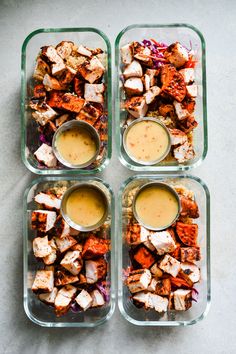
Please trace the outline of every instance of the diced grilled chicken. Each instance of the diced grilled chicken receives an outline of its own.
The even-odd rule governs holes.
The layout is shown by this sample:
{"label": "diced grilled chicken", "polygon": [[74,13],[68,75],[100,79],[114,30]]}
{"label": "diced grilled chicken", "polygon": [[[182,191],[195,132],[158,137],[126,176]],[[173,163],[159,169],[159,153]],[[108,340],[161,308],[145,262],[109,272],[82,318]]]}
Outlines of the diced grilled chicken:
{"label": "diced grilled chicken", "polygon": [[69,120],[69,114],[64,114],[62,115],[55,120],[55,124],[57,128],[61,126],[61,125]]}
{"label": "diced grilled chicken", "polygon": [[130,272],[130,273],[127,279],[127,285],[131,293],[135,293],[141,291],[146,290],[151,281],[151,274],[149,270],[147,269],[141,269]]}
{"label": "diced grilled chicken", "polygon": [[82,120],[87,122],[94,126],[99,117],[103,114],[102,110],[97,107],[89,102],[86,102],[81,110],[79,114],[76,115],[76,119],[78,120]]}
{"label": "diced grilled chicken", "polygon": [[61,90],[63,88],[61,84],[57,79],[53,77],[48,74],[45,74],[45,75],[43,79],[43,84],[45,88],[47,91],[56,90]]}
{"label": "diced grilled chicken", "polygon": [[155,293],[161,296],[169,296],[171,292],[171,282],[169,278],[165,278],[163,279],[157,280],[155,289]]}
{"label": "diced grilled chicken", "polygon": [[152,103],[156,97],[160,94],[161,90],[158,86],[152,86],[144,95],[147,105],[148,104]]}
{"label": "diced grilled chicken", "polygon": [[156,81],[155,77],[159,71],[155,69],[149,69],[149,67],[146,71],[145,75],[144,76],[144,83],[146,91],[148,91],[150,88],[151,87],[155,85]]}
{"label": "diced grilled chicken", "polygon": [[153,277],[149,285],[148,286],[147,290],[151,292],[155,292],[156,290],[157,280],[154,278]]}
{"label": "diced grilled chicken", "polygon": [[33,210],[31,216],[31,221],[32,229],[35,230],[40,230],[38,231],[46,232],[52,229],[56,220],[56,212],[52,211],[40,210]]}
{"label": "diced grilled chicken", "polygon": [[92,284],[96,282],[105,276],[107,272],[107,264],[104,258],[98,258],[100,259],[93,260],[89,260],[85,261],[85,269],[87,282],[88,284]]}
{"label": "diced grilled chicken", "polygon": [[89,293],[85,290],[83,289],[77,296],[75,299],[79,306],[85,311],[90,307],[91,307],[93,300]]}
{"label": "diced grilled chicken", "polygon": [[145,97],[143,96],[136,96],[132,97],[126,101],[125,106],[127,110],[130,114],[136,118],[144,117],[146,114],[148,109],[148,105],[146,103]]}
{"label": "diced grilled chicken", "polygon": [[186,134],[185,133],[178,129],[169,129],[169,131],[171,139],[171,145],[175,146],[177,145],[181,145],[185,143],[188,139]]}
{"label": "diced grilled chicken", "polygon": [[145,47],[141,45],[137,42],[135,42],[134,45],[134,58],[140,61],[144,64],[148,65],[152,63],[152,59],[150,57],[151,54],[151,50],[147,47]]}
{"label": "diced grilled chicken", "polygon": [[78,236],[79,235],[80,231],[75,229],[71,227],[70,228],[70,235],[73,236]]}
{"label": "diced grilled chicken", "polygon": [[188,61],[189,57],[187,49],[186,49],[178,42],[171,44],[166,50],[164,53],[165,58],[177,68],[181,67]]}
{"label": "diced grilled chicken", "polygon": [[176,246],[174,241],[171,235],[168,231],[159,231],[161,232],[156,232],[151,234],[149,237],[150,242],[151,242],[156,249],[158,255],[162,255],[169,252],[173,252],[175,250]]}
{"label": "diced grilled chicken", "polygon": [[77,276],[72,275],[72,274],[67,272],[63,270],[57,270],[55,273],[54,278],[55,276],[55,286],[63,286],[69,284],[76,283],[74,282],[79,282],[80,278]]}
{"label": "diced grilled chicken", "polygon": [[90,58],[92,56],[92,52],[84,46],[83,45],[79,45],[79,48],[78,46],[77,52],[82,55]]}
{"label": "diced grilled chicken", "polygon": [[133,58],[133,47],[132,43],[130,43],[126,45],[122,47],[121,47],[120,51],[121,55],[121,59],[124,64],[130,64],[132,62]]}
{"label": "diced grilled chicken", "polygon": [[46,125],[46,123],[53,119],[58,115],[56,111],[55,111],[48,105],[44,102],[42,105],[38,105],[34,107],[35,106],[30,105],[32,109],[36,109],[32,114],[32,116],[38,124],[42,125],[42,126]]}
{"label": "diced grilled chicken", "polygon": [[83,98],[79,97],[74,94],[70,93],[66,93],[59,91],[51,91],[49,96],[49,100],[47,102],[50,107],[58,109],[65,110],[70,112],[79,113],[82,108],[84,105],[85,101]]}
{"label": "diced grilled chicken", "polygon": [[36,150],[36,151],[34,154],[38,161],[50,168],[56,167],[57,163],[57,160],[53,152],[53,151],[52,147],[44,143]]}
{"label": "diced grilled chicken", "polygon": [[126,66],[126,67],[123,73],[124,78],[127,79],[131,77],[140,77],[140,79],[143,75],[143,72],[141,64],[136,60],[135,60]]}
{"label": "diced grilled chicken", "polygon": [[78,275],[82,268],[83,263],[82,262],[81,256],[81,252],[80,252],[76,250],[72,251],[68,251],[60,263],[61,265],[71,273],[74,275]]}
{"label": "diced grilled chicken", "polygon": [[195,119],[194,116],[189,115],[186,119],[179,121],[178,124],[179,128],[186,133],[186,134],[190,132],[195,128],[196,128],[198,124]]}
{"label": "diced grilled chicken", "polygon": [[168,307],[168,299],[155,294],[151,294],[153,293],[149,294],[149,300],[148,298],[150,308],[154,308],[158,313],[166,312]]}
{"label": "diced grilled chicken", "polygon": [[103,76],[105,69],[101,62],[100,61],[97,57],[94,57],[90,60],[88,60],[81,65],[79,66],[78,71],[83,78],[91,84],[92,84]]}
{"label": "diced grilled chicken", "polygon": [[70,41],[62,41],[56,46],[56,50],[59,56],[63,59],[67,59],[71,54],[73,49],[74,43]]}
{"label": "diced grilled chicken", "polygon": [[194,73],[194,69],[192,68],[187,68],[183,69],[179,70],[179,71],[183,77],[186,84],[187,85],[192,84],[194,81],[195,77]]}
{"label": "diced grilled chicken", "polygon": [[155,262],[155,258],[151,252],[144,246],[142,246],[135,250],[134,256],[134,260],[143,268],[148,268]]}
{"label": "diced grilled chicken", "polygon": [[192,98],[196,98],[198,93],[198,86],[194,84],[190,85],[187,85],[186,88],[186,92],[188,97]]}
{"label": "diced grilled chicken", "polygon": [[200,248],[198,247],[182,247],[180,253],[181,251],[181,262],[192,262],[199,261],[201,259]]}
{"label": "diced grilled chicken", "polygon": [[38,98],[38,99],[46,97],[46,92],[45,88],[43,84],[39,84],[34,86],[33,95],[34,98]]}
{"label": "diced grilled chicken", "polygon": [[54,225],[54,226],[56,233],[57,237],[62,238],[63,238],[70,235],[70,227],[60,214],[58,216]]}
{"label": "diced grilled chicken", "polygon": [[102,239],[97,237],[92,234],[87,237],[83,247],[83,251],[82,256],[84,259],[90,259],[90,258],[103,256],[105,254],[109,251],[109,244],[108,240]]}
{"label": "diced grilled chicken", "polygon": [[151,272],[154,277],[158,278],[162,276],[163,274],[162,270],[160,269],[157,263],[155,263],[150,269]]}
{"label": "diced grilled chicken", "polygon": [[131,77],[125,81],[124,86],[126,92],[129,96],[142,94],[143,90],[143,84],[141,78],[135,77]]}
{"label": "diced grilled chicken", "polygon": [[48,236],[44,236],[46,237],[37,237],[33,239],[33,250],[35,257],[37,257],[42,258],[47,256],[51,253],[52,249],[50,245],[48,240]]}
{"label": "diced grilled chicken", "polygon": [[61,56],[59,55],[58,54],[56,49],[52,46],[44,46],[46,47],[42,47],[41,55],[44,57],[46,57],[48,61],[52,63],[52,75],[56,75],[61,73],[65,68],[65,65]]}
{"label": "diced grilled chicken", "polygon": [[74,78],[76,74],[76,70],[68,66],[66,66],[65,71],[64,69],[61,75],[60,74],[59,82],[62,88],[61,89],[65,88],[71,83]]}
{"label": "diced grilled chicken", "polygon": [[152,252],[156,250],[152,243],[148,240],[142,243],[147,247],[145,248],[148,248],[151,252],[152,250]]}
{"label": "diced grilled chicken", "polygon": [[105,303],[103,295],[99,291],[95,289],[96,290],[93,290],[90,294],[90,295],[92,298],[92,305],[90,306],[95,307],[103,306]]}
{"label": "diced grilled chicken", "polygon": [[49,242],[49,246],[51,247],[51,251],[47,256],[43,257],[43,260],[46,265],[50,265],[54,263],[56,261],[57,257],[57,247],[55,242],[54,239],[51,239]]}
{"label": "diced grilled chicken", "polygon": [[185,98],[186,94],[186,85],[184,81],[183,76],[171,65],[168,64],[161,67],[161,81],[163,85],[162,86],[162,92],[168,95],[169,95],[177,101],[180,102]]}
{"label": "diced grilled chicken", "polygon": [[148,241],[148,237],[150,233],[151,232],[144,227],[137,224],[131,224],[127,226],[126,241],[129,245],[138,245],[147,241]]}
{"label": "diced grilled chicken", "polygon": [[56,237],[55,238],[56,244],[60,252],[62,253],[66,251],[78,242],[71,236],[66,236],[62,238]]}
{"label": "diced grilled chicken", "polygon": [[173,276],[174,277],[176,277],[180,270],[181,269],[180,262],[174,258],[167,254],[165,256],[159,264],[159,267],[165,272]]}
{"label": "diced grilled chicken", "polygon": [[39,81],[43,81],[45,74],[50,73],[50,68],[48,64],[43,60],[39,57],[36,62],[35,70],[34,71],[33,78]]}
{"label": "diced grilled chicken", "polygon": [[143,305],[147,310],[149,307],[149,294],[151,293],[147,292],[141,291],[136,293],[132,296],[132,297],[135,303]]}
{"label": "diced grilled chicken", "polygon": [[174,309],[178,311],[185,311],[189,309],[192,305],[192,292],[191,290],[179,289],[173,292],[173,299]]}
{"label": "diced grilled chicken", "polygon": [[48,194],[41,192],[37,194],[34,199],[35,201],[47,209],[53,210],[54,209],[58,210],[60,209],[61,201],[60,199],[56,198],[57,197],[53,194]]}
{"label": "diced grilled chicken", "polygon": [[105,90],[105,87],[103,83],[99,84],[87,84],[87,82],[84,86],[84,97],[86,101],[93,102],[102,103],[104,102],[104,98],[103,94]]}
{"label": "diced grilled chicken", "polygon": [[200,271],[198,267],[195,264],[187,262],[183,262],[182,264],[181,262],[181,269],[180,276],[186,280],[186,281],[190,280],[190,282],[195,283],[199,281],[200,279]]}
{"label": "diced grilled chicken", "polygon": [[175,111],[179,121],[186,119],[190,114],[187,109],[184,108],[182,104],[176,101],[174,101],[173,104],[175,108]]}
{"label": "diced grilled chicken", "polygon": [[193,148],[193,147],[190,143],[186,142],[178,147],[177,147],[173,150],[174,156],[178,161],[180,163],[182,163],[189,160],[193,159],[195,155]]}
{"label": "diced grilled chicken", "polygon": [[38,295],[40,296],[38,296],[40,300],[50,305],[54,305],[56,296],[57,296],[58,290],[55,286],[52,291],[48,293],[42,293]]}
{"label": "diced grilled chicken", "polygon": [[60,316],[66,313],[68,310],[73,298],[75,295],[77,290],[74,286],[70,285],[67,285],[65,286],[59,290],[55,299],[55,303],[54,303],[56,315],[59,316]]}
{"label": "diced grilled chicken", "polygon": [[199,217],[199,211],[197,203],[193,200],[189,198],[182,196],[180,196],[181,206],[181,211],[180,215],[184,217],[197,218]]}
{"label": "diced grilled chicken", "polygon": [[34,291],[41,290],[45,292],[50,292],[53,290],[54,286],[54,274],[52,270],[38,270],[36,273],[34,281],[32,286],[32,290]]}

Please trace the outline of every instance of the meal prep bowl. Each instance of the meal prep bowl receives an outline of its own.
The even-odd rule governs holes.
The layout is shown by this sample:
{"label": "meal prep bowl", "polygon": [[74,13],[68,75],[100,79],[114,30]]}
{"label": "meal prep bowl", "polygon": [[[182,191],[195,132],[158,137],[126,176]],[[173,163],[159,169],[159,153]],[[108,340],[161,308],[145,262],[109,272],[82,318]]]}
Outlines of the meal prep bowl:
{"label": "meal prep bowl", "polygon": [[[75,174],[89,174],[99,172],[105,168],[111,158],[112,120],[111,85],[111,48],[109,40],[104,33],[95,28],[54,28],[52,29],[39,29],[29,34],[25,40],[22,47],[21,68],[21,150],[22,160],[28,169],[37,174],[65,175],[66,173]],[[34,82],[35,81],[32,77],[36,61],[37,56],[42,46],[51,45],[55,45],[64,40],[72,41],[76,44],[81,44],[93,48],[101,48],[105,54],[103,64],[105,68],[104,78],[104,82],[106,86],[104,106],[104,111],[107,112],[108,120],[108,141],[104,146],[105,152],[104,156],[97,166],[93,165],[83,168],[72,169],[66,166],[60,165],[54,168],[49,168],[40,164],[35,157],[34,153],[40,146],[39,134],[36,123],[32,117],[32,111],[29,106],[29,102],[33,92]]]}
{"label": "meal prep bowl", "polygon": [[[76,178],[62,177],[45,177],[34,180],[26,190],[24,196],[24,209],[23,230],[24,240],[23,244],[24,266],[24,305],[25,313],[31,321],[39,325],[47,327],[94,327],[103,323],[111,318],[115,308],[114,270],[115,261],[114,236],[114,198],[113,193],[109,185],[97,178],[80,177]],[[37,261],[33,253],[32,246],[32,241],[36,235],[35,231],[30,228],[31,211],[37,209],[37,205],[34,199],[36,194],[49,188],[58,187],[70,187],[84,183],[89,183],[101,189],[109,202],[107,220],[111,220],[108,237],[111,242],[111,250],[106,259],[108,263],[108,271],[107,280],[111,283],[110,292],[110,300],[102,308],[93,308],[83,312],[74,313],[70,310],[67,314],[61,317],[56,317],[53,308],[40,301],[31,289],[36,270],[42,269],[42,263]]]}
{"label": "meal prep bowl", "polygon": [[[205,42],[201,32],[191,25],[183,24],[155,25],[157,24],[141,24],[139,25],[132,25],[122,30],[117,36],[115,44],[116,84],[116,105],[115,109],[116,119],[116,144],[120,160],[124,166],[132,170],[137,171],[148,172],[153,171],[157,172],[174,171],[181,171],[188,170],[199,165],[205,159],[207,152],[207,118],[206,95],[206,74],[205,51]],[[143,166],[134,161],[129,157],[124,148],[122,139],[124,130],[123,126],[127,116],[127,113],[124,107],[125,97],[123,86],[120,77],[122,73],[121,68],[120,48],[132,41],[140,41],[151,38],[169,44],[177,41],[189,48],[191,45],[194,50],[197,61],[195,69],[195,81],[198,87],[198,95],[196,99],[196,105],[194,114],[198,125],[193,134],[193,146],[196,154],[194,158],[186,162],[180,164],[179,162],[166,159],[154,165],[148,166]]]}
{"label": "meal prep bowl", "polygon": [[[199,178],[188,175],[170,175],[166,176],[162,175],[157,176],[151,175],[137,175],[126,180],[120,188],[119,197],[119,216],[118,249],[118,303],[120,311],[126,320],[136,325],[143,326],[184,326],[194,324],[205,317],[209,311],[211,297],[210,272],[210,198],[208,188]],[[198,238],[201,251],[201,261],[198,263],[201,269],[201,281],[194,286],[199,293],[197,303],[193,302],[192,307],[186,311],[170,311],[162,315],[153,310],[148,311],[142,308],[137,308],[133,303],[131,299],[131,295],[127,287],[124,283],[124,270],[130,265],[129,248],[125,241],[125,233],[128,221],[128,216],[132,215],[132,202],[135,194],[140,187],[151,182],[160,182],[168,184],[172,186],[181,185],[193,191],[199,208],[200,217],[193,221],[198,224],[199,231]]]}

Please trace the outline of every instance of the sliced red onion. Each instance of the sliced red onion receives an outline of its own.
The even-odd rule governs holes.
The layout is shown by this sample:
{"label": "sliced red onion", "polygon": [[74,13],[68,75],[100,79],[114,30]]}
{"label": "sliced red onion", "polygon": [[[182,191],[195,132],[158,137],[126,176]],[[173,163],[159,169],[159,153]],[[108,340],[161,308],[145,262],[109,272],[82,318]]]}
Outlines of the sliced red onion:
{"label": "sliced red onion", "polygon": [[71,310],[73,313],[77,313],[81,311],[81,309],[75,300],[70,306]]}
{"label": "sliced red onion", "polygon": [[[107,287],[103,287],[105,286],[100,282],[96,283],[96,286],[103,296],[105,301],[105,302],[109,302],[110,298],[110,289],[107,289]],[[109,283],[110,282],[107,282],[107,286]]]}
{"label": "sliced red onion", "polygon": [[44,134],[41,133],[39,136],[39,139],[41,143],[44,143],[50,146],[51,146],[51,143],[48,141],[47,140]]}

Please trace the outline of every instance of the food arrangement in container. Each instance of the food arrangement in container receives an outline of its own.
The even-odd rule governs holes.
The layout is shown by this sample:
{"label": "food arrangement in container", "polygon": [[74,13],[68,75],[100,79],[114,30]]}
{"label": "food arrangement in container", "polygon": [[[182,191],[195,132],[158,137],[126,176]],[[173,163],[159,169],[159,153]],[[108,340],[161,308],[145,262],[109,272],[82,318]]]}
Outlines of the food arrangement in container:
{"label": "food arrangement in container", "polygon": [[113,305],[112,266],[111,254],[113,254],[112,247],[112,213],[113,197],[109,186],[97,179],[89,180],[54,179],[49,178],[33,185],[26,193],[25,207],[28,214],[28,223],[25,227],[25,310],[29,317],[36,323],[47,326],[63,325],[68,326],[93,326],[102,322],[109,318],[113,310]]}
{"label": "food arrangement in container", "polygon": [[120,226],[123,237],[120,246],[120,270],[122,278],[119,285],[119,307],[125,318],[131,322],[140,325],[173,325],[194,323],[203,316],[208,306],[209,277],[208,230],[208,193],[204,185],[191,177],[164,177],[138,176],[128,180],[124,185],[120,193],[120,200],[122,204]]}
{"label": "food arrangement in container", "polygon": [[[110,158],[110,119],[110,73],[109,42],[94,30],[88,28],[88,32],[78,29],[78,38],[76,38],[76,30],[68,33],[51,33],[51,37],[43,40],[45,33],[33,34],[32,38],[27,39],[23,47],[23,52],[26,56],[22,62],[24,67],[22,84],[24,88],[22,92],[23,138],[22,144],[23,152],[23,160],[30,169],[37,173],[66,173],[66,171],[91,173],[101,170]],[[35,51],[33,61],[29,66],[34,66],[31,73],[28,67],[28,61],[32,60],[33,52],[30,46],[33,40],[32,47],[39,45]],[[54,35],[61,40],[55,43]],[[42,36],[38,42],[38,35]],[[94,47],[97,43],[101,47]]]}
{"label": "food arrangement in container", "polygon": [[[187,169],[206,154],[206,146],[201,146],[203,141],[197,141],[202,135],[206,138],[205,84],[201,65],[204,61],[204,41],[201,35],[188,27],[174,26],[147,26],[130,26],[119,34],[116,41],[116,58],[118,81],[117,117],[119,146],[121,161],[128,167],[135,170],[176,170]],[[146,32],[146,36],[141,34]]]}

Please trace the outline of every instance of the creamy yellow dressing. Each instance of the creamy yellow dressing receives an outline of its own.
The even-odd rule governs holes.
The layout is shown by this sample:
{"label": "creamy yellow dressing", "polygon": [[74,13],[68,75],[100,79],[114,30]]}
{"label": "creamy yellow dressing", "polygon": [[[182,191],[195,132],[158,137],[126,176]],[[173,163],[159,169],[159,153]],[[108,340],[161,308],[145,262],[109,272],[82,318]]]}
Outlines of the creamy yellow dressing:
{"label": "creamy yellow dressing", "polygon": [[148,225],[153,228],[161,228],[167,226],[173,222],[178,213],[178,202],[174,194],[170,191],[164,188],[156,186],[150,186],[141,191],[137,197],[135,206],[136,212],[140,220],[146,225]]}
{"label": "creamy yellow dressing", "polygon": [[169,137],[165,129],[159,124],[155,122],[151,121],[141,121],[131,127],[127,134],[126,140],[126,144],[129,155],[139,161],[152,162],[161,159],[165,154],[168,148],[169,142]]}
{"label": "creamy yellow dressing", "polygon": [[95,156],[96,152],[96,145],[90,133],[86,129],[78,127],[74,127],[62,132],[58,137],[56,142],[56,146],[61,156],[68,162],[73,165],[80,165],[85,163],[91,160]]}
{"label": "creamy yellow dressing", "polygon": [[105,207],[103,198],[101,194],[93,188],[85,187],[81,188],[72,192],[69,196],[66,203],[66,212],[69,218],[75,223],[81,226],[86,227],[92,226],[96,224],[101,220],[104,215],[105,211]]}

